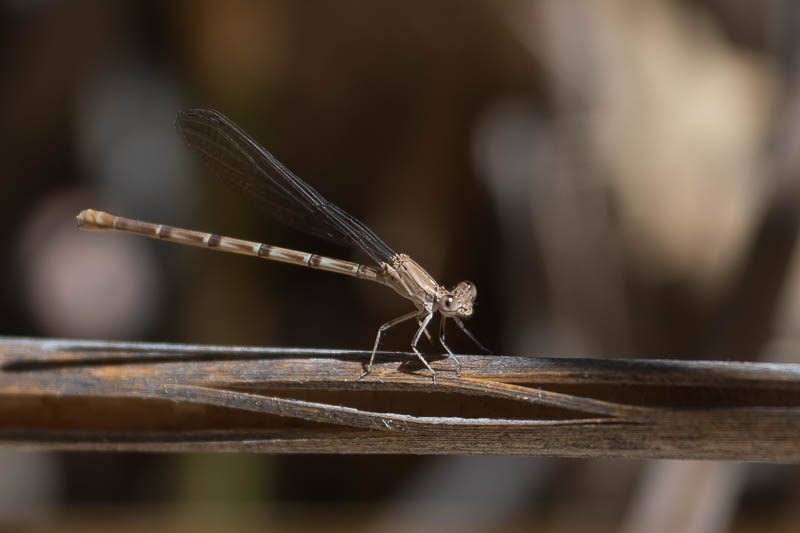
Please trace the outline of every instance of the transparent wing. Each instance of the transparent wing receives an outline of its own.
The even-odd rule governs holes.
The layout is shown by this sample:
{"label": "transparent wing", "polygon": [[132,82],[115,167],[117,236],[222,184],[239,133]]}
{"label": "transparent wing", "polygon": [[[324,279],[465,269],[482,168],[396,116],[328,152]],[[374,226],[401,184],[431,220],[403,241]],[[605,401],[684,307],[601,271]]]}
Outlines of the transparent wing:
{"label": "transparent wing", "polygon": [[234,189],[238,191],[268,215],[301,231],[347,246],[354,246],[362,250],[376,263],[391,262],[395,252],[365,225],[326,199],[314,189],[297,177],[233,122],[217,111],[208,109],[194,109],[180,112],[176,121],[176,128],[184,143],[198,154],[207,166]]}

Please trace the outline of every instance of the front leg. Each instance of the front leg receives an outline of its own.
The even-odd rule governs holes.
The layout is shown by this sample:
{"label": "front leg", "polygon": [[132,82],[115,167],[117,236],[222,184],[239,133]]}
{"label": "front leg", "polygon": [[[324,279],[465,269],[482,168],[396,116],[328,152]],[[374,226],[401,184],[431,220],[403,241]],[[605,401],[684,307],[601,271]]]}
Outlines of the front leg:
{"label": "front leg", "polygon": [[445,325],[447,317],[442,315],[440,323],[439,332],[439,339],[441,344],[446,350],[449,356],[453,358],[457,365],[459,375],[462,371],[462,366],[460,361],[446,343],[445,338]]}
{"label": "front leg", "polygon": [[482,345],[472,333],[468,330],[460,319],[456,317],[452,317],[456,323],[465,334],[483,351],[488,354],[493,353],[489,349]]}

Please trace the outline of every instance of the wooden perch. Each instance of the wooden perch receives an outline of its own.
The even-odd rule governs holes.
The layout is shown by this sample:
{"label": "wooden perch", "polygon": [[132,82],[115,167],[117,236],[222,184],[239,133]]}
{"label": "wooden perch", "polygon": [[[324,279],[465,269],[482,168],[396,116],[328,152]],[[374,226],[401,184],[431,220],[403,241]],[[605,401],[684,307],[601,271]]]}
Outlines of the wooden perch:
{"label": "wooden perch", "polygon": [[361,351],[266,348],[0,338],[0,446],[66,450],[172,451],[204,450],[271,452],[506,454],[656,458],[704,458],[792,462],[800,460],[800,365],[666,360],[559,359],[500,356],[460,356],[464,371],[459,375],[451,359],[431,360],[438,373],[437,385],[412,355],[382,352],[371,375],[356,382],[370,353]]}

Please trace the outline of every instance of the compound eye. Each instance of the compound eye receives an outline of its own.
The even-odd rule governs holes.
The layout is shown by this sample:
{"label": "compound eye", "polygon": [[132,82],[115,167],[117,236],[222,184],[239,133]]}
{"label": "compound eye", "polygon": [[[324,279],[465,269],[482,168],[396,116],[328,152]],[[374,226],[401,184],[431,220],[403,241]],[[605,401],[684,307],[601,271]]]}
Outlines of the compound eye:
{"label": "compound eye", "polygon": [[455,303],[455,299],[452,296],[448,296],[443,299],[441,303],[444,310],[448,311],[452,311]]}
{"label": "compound eye", "polygon": [[471,300],[475,299],[477,295],[477,290],[476,286],[472,283],[468,281],[464,281],[466,282],[463,282],[464,289],[469,295]]}

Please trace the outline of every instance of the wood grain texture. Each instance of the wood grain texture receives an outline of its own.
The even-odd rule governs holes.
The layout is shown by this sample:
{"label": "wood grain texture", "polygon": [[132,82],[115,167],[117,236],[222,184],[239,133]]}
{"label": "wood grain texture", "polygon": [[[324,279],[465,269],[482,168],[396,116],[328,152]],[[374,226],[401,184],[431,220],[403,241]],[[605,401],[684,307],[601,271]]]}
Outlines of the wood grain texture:
{"label": "wood grain texture", "polygon": [[501,356],[460,356],[464,371],[459,375],[450,359],[432,359],[438,378],[436,386],[412,354],[381,353],[372,374],[356,382],[370,354],[364,351],[261,348],[9,338],[0,338],[0,446],[69,450],[185,451],[196,450],[271,452],[497,454],[658,458],[705,458],[789,462],[800,461],[800,365],[788,364],[655,360],[568,359]]}

